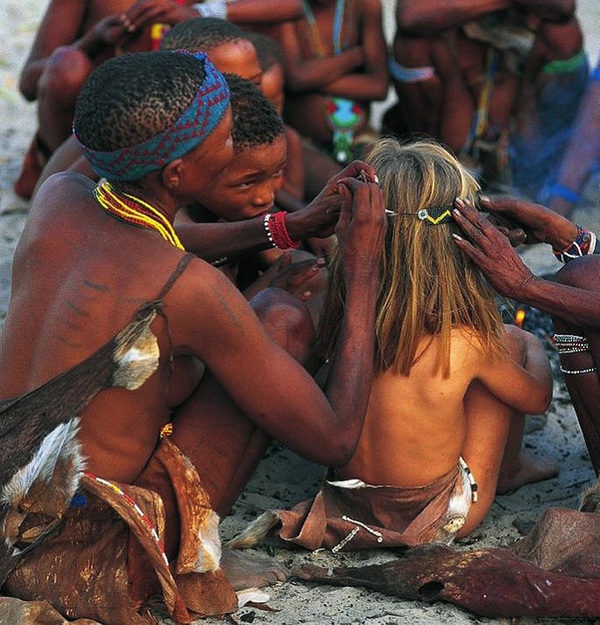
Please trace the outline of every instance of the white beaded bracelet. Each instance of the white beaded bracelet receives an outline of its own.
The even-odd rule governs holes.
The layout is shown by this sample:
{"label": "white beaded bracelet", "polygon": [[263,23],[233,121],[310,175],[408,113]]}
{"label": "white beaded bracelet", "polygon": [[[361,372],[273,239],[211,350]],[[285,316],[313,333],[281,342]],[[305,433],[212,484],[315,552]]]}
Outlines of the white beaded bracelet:
{"label": "white beaded bracelet", "polygon": [[270,220],[272,217],[272,213],[265,213],[263,220],[263,226],[269,241],[274,248],[277,247],[274,241],[270,227]]}
{"label": "white beaded bracelet", "polygon": [[597,367],[592,367],[583,369],[571,370],[566,369],[561,366],[560,365],[560,370],[563,374],[572,375],[576,375],[594,373],[597,371]]}
{"label": "white beaded bracelet", "polygon": [[227,2],[224,0],[212,0],[209,2],[192,4],[192,7],[198,12],[201,17],[219,18],[220,19],[227,20]]}

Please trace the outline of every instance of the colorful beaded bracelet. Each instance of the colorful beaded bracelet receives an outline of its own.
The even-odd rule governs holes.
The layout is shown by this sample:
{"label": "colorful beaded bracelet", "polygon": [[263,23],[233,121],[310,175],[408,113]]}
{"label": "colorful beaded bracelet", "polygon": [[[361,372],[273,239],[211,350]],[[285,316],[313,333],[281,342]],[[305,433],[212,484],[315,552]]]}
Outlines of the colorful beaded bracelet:
{"label": "colorful beaded bracelet", "polygon": [[576,239],[567,247],[563,251],[553,248],[553,253],[560,262],[566,263],[576,258],[595,253],[596,243],[596,235],[578,225],[577,228],[578,234]]}
{"label": "colorful beaded bracelet", "polygon": [[290,238],[285,221],[286,214],[285,210],[274,213],[268,213],[264,216],[263,223],[269,242],[274,246],[282,250],[295,249],[299,247],[300,241],[294,241]]}

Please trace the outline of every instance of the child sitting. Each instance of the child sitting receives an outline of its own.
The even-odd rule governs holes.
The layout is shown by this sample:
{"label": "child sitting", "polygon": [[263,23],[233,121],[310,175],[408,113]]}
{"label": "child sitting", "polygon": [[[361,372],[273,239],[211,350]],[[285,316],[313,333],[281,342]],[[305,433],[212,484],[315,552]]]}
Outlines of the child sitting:
{"label": "child sitting", "polygon": [[[381,282],[376,314],[375,373],[364,427],[354,456],[346,466],[332,468],[316,497],[289,510],[265,514],[272,525],[282,520],[281,537],[313,550],[325,546],[334,551],[452,541],[473,531],[483,521],[496,495],[554,475],[556,469],[521,453],[525,413],[543,413],[551,400],[552,379],[548,360],[539,339],[515,326],[504,326],[493,294],[478,269],[454,242],[453,202],[458,196],[474,200],[479,186],[452,154],[431,140],[404,145],[392,138],[381,141],[367,159],[377,172],[385,196],[389,222],[380,270]],[[319,334],[325,358],[333,355],[344,305],[344,293],[338,258],[333,259]]]}
{"label": "child sitting", "polygon": [[[254,46],[249,39],[246,32],[234,24],[220,19],[207,17],[190,19],[180,23],[165,33],[160,44],[161,50],[186,50],[193,53],[205,52],[219,71],[233,73],[260,85],[262,74]],[[92,178],[97,178],[83,155],[79,146],[72,135],[56,150],[42,171],[36,190],[47,177],[56,172],[68,170],[77,172]]]}
{"label": "child sitting", "polygon": [[284,50],[287,94],[284,118],[303,135],[325,147],[339,163],[346,163],[356,155],[357,138],[368,131],[370,101],[386,99],[388,89],[388,76],[386,66],[386,45],[382,27],[382,13],[379,1],[351,0],[324,1],[308,0],[304,3],[305,15],[303,19],[281,24],[278,39]]}
{"label": "child sitting", "polygon": [[554,175],[571,130],[575,115],[584,90],[588,71],[580,26],[574,14],[574,2],[499,1],[491,4],[473,0],[462,3],[460,9],[448,2],[420,2],[416,0],[397,2],[396,25],[389,66],[399,102],[384,114],[383,125],[390,134],[426,133],[449,147],[466,164],[480,175],[482,183],[489,187],[511,185],[535,199],[548,178]]}
{"label": "child sitting", "polygon": [[[277,224],[285,223],[285,213],[275,211],[275,196],[282,186],[287,152],[285,129],[282,119],[261,92],[247,80],[227,73],[233,120],[232,136],[235,156],[213,185],[203,205],[192,205],[178,214],[176,223],[187,250],[195,252],[193,229],[186,231],[180,227],[185,223],[237,222],[263,216],[265,227],[271,234],[273,249],[263,251],[249,250],[245,253],[225,256],[214,261],[249,298],[265,286],[280,286],[306,300],[315,293],[311,290],[309,295],[306,290],[318,288],[320,270],[323,266],[312,254],[298,250],[294,252],[294,261],[305,261],[306,275],[302,271],[294,273],[298,284],[293,286],[286,282],[294,270],[287,269],[280,274],[278,265],[269,270],[282,254],[282,249],[298,247],[299,243],[290,240],[284,225],[281,229]],[[202,237],[204,232],[200,229],[195,235]]]}
{"label": "child sitting", "polygon": [[[249,37],[255,48],[262,72],[261,91],[273,105],[279,115],[283,116],[285,79],[283,55],[281,48],[275,39],[261,33],[249,32]],[[286,210],[296,210],[302,206],[305,198],[304,188],[305,180],[301,139],[297,131],[286,123],[285,130],[287,145],[287,161],[282,189],[278,192],[277,204]]]}
{"label": "child sitting", "polygon": [[172,28],[165,34],[161,43],[161,50],[186,50],[193,53],[200,52],[205,52],[221,73],[235,74],[253,82],[256,86],[260,86],[262,79],[262,72],[255,49],[246,32],[234,24],[218,18],[194,18],[181,23]]}
{"label": "child sitting", "polygon": [[[285,123],[285,130],[287,145],[287,160],[282,187],[276,197],[276,204],[282,210],[297,211],[320,192],[326,182],[340,170],[338,164],[302,142],[299,133],[289,125]],[[283,53],[277,41],[271,37],[262,33],[250,32],[249,36],[255,47],[263,74],[262,75],[261,91],[273,104],[279,115],[283,115],[285,78]],[[331,250],[331,237],[325,238],[310,238],[305,241],[307,248],[318,256],[328,256]],[[308,169],[310,175],[305,175],[305,160],[312,162]],[[318,177],[316,180],[313,172],[318,168]]]}
{"label": "child sitting", "polygon": [[[228,70],[255,83],[260,83],[262,74],[255,49],[246,32],[233,24],[216,18],[197,18],[181,23],[167,32],[161,44],[163,50],[185,49],[191,52],[205,51],[220,72]],[[247,213],[243,217],[244,205],[238,210],[238,205],[232,199],[231,221],[238,221],[241,227],[233,234],[228,226],[233,225],[217,219],[208,213],[196,213],[197,220],[203,224],[188,228],[184,223],[182,210],[178,215],[178,233],[188,250],[211,263],[224,258],[236,258],[247,251],[265,250],[269,244],[262,221],[254,224]],[[98,178],[91,170],[76,141],[71,137],[58,152],[46,168],[44,178],[57,171],[68,169],[78,171],[93,178]],[[303,208],[291,232],[300,233],[298,239],[308,236],[320,236],[323,228],[329,235],[332,222],[336,218],[333,213],[324,220],[321,212],[328,209],[323,205],[321,209]],[[277,283],[290,291],[295,288],[305,298],[308,285],[303,282],[321,271],[322,263],[315,264],[317,259],[307,254],[311,262],[278,274]],[[255,145],[266,144],[271,148],[278,147],[272,154],[276,160],[286,163],[285,136],[276,145],[270,140],[279,134],[271,128],[270,134],[261,135],[257,127],[253,129],[252,106],[247,104],[245,122]],[[274,124],[278,130],[283,127],[281,119],[255,87],[251,92],[250,100],[269,116],[265,125]],[[261,255],[269,257],[268,266],[279,256],[279,250],[271,249]],[[223,263],[237,276],[237,265],[235,261]],[[281,175],[273,177],[273,188],[279,189],[281,185]],[[223,198],[232,196],[229,190],[223,190]],[[262,208],[255,213],[261,215],[269,209]],[[258,269],[254,268],[251,273],[256,279]],[[246,285],[253,280],[244,280],[239,283]],[[289,214],[284,223],[290,224]],[[294,288],[289,284],[293,276]],[[217,201],[222,199],[213,194]],[[260,264],[261,272],[265,266]],[[270,274],[263,280],[268,281]]]}

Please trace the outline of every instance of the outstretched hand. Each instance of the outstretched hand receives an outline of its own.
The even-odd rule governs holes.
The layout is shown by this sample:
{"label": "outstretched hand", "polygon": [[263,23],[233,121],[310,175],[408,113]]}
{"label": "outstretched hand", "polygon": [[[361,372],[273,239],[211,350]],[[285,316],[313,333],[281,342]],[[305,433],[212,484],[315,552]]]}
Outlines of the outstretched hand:
{"label": "outstretched hand", "polygon": [[309,237],[326,238],[333,234],[344,203],[350,201],[350,195],[340,193],[340,183],[345,180],[361,178],[370,182],[375,182],[377,177],[373,168],[360,161],[354,161],[330,179],[318,196],[305,208],[288,215],[288,229],[294,233],[296,239],[304,239]]}
{"label": "outstretched hand", "polygon": [[481,208],[489,213],[492,221],[502,233],[508,237],[512,245],[526,244],[547,243],[558,249],[563,249],[571,242],[577,238],[577,227],[567,219],[544,206],[527,201],[509,197],[499,197],[492,199],[481,196],[480,201]]}
{"label": "outstretched hand", "polygon": [[457,235],[453,235],[457,244],[479,267],[487,277],[491,285],[501,294],[518,300],[520,293],[536,278],[514,250],[508,238],[503,234],[468,202],[459,199],[455,201],[454,219],[466,235],[466,239]]}

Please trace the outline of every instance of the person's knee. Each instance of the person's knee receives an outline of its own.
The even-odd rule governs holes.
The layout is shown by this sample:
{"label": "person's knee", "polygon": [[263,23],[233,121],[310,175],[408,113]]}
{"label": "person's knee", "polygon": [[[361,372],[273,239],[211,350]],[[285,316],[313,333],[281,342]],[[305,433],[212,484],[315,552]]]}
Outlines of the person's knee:
{"label": "person's knee", "polygon": [[315,341],[315,331],[309,310],[303,302],[281,289],[273,288],[268,288],[259,292],[250,302],[253,309],[270,337],[298,361],[304,363],[310,355]]}
{"label": "person's knee", "polygon": [[92,63],[86,55],[79,51],[69,47],[61,47],[56,49],[49,59],[38,85],[38,98],[45,98],[51,97],[60,103],[73,104],[80,90],[93,68]]}
{"label": "person's knee", "polygon": [[456,535],[456,539],[459,540],[466,537],[479,527],[487,515],[491,507],[491,503],[484,506],[480,506],[480,501],[479,501],[471,507],[465,523]]}
{"label": "person's knee", "polygon": [[537,33],[537,38],[543,42],[546,53],[550,60],[568,59],[578,53],[583,48],[583,34],[577,19],[574,17],[565,22],[543,22]]}
{"label": "person's knee", "polygon": [[600,291],[600,256],[594,255],[590,255],[571,261],[558,271],[555,277],[555,281],[561,284],[591,291]]}

